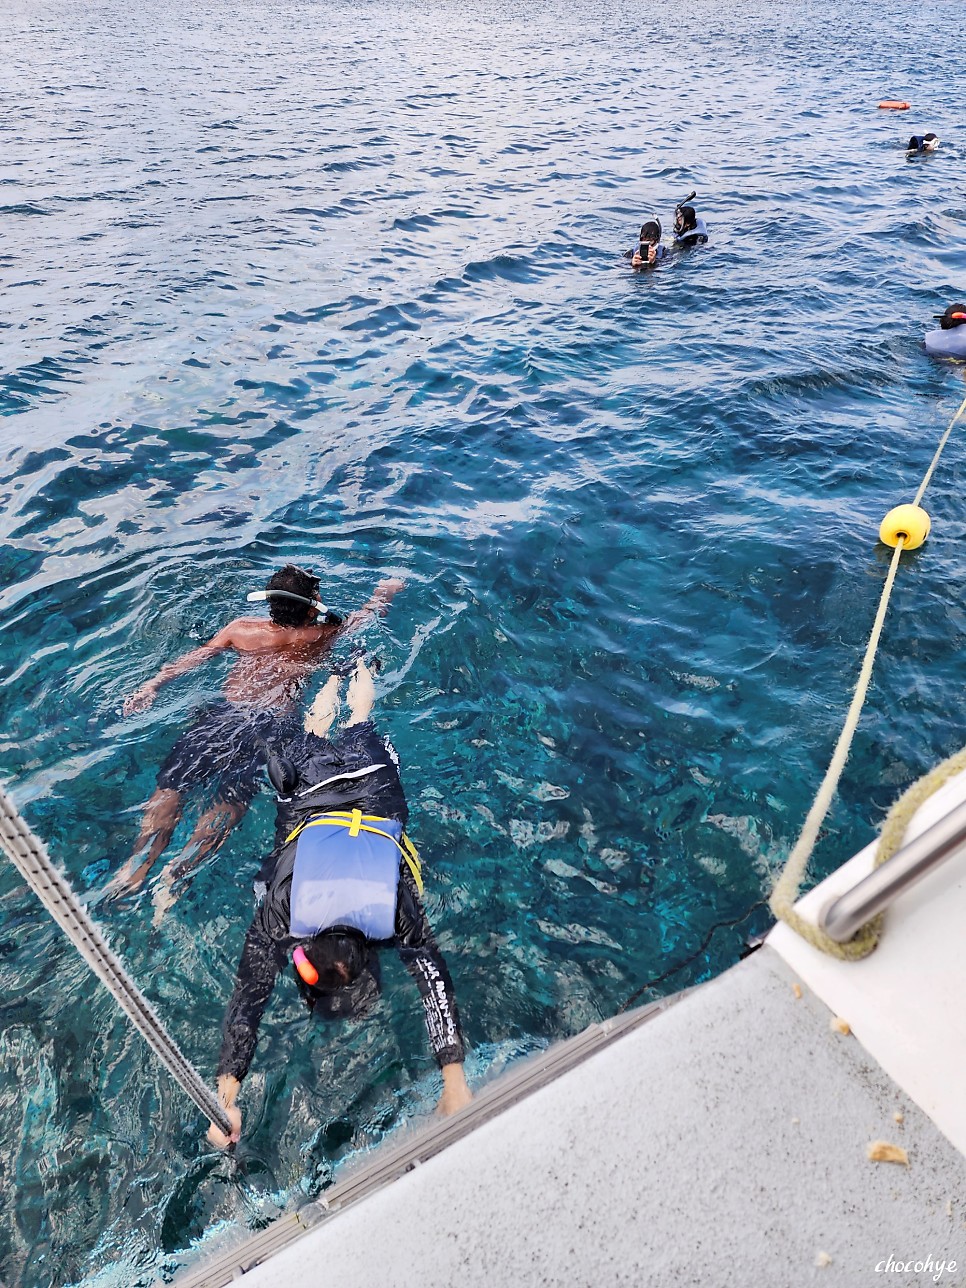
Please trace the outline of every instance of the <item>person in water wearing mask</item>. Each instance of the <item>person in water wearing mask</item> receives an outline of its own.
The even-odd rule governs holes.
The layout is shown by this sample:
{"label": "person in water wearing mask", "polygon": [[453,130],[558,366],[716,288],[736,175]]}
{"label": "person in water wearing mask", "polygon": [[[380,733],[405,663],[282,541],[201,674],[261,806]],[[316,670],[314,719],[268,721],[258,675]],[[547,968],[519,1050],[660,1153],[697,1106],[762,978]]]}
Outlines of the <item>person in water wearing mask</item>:
{"label": "person in water wearing mask", "polygon": [[338,706],[340,677],[332,674],[306,715],[303,729],[268,762],[269,776],[278,794],[276,843],[255,884],[262,897],[246,937],[225,1019],[216,1088],[234,1129],[228,1137],[212,1123],[208,1136],[221,1149],[240,1138],[241,1115],[235,1101],[254,1055],[260,1021],[280,973],[291,967],[302,998],[313,1013],[330,1019],[363,1015],[379,995],[378,945],[394,944],[421,994],[427,1035],[444,1080],[438,1111],[449,1115],[472,1099],[463,1073],[464,1045],[452,981],[427,920],[421,901],[422,883],[420,859],[404,830],[409,816],[394,747],[369,719],[375,693],[370,670],[358,662],[346,694],[349,714],[345,729],[334,739],[327,738]]}
{"label": "person in water wearing mask", "polygon": [[936,357],[966,360],[966,303],[953,303],[940,315],[936,315],[936,319],[939,323],[939,329],[928,332],[924,338],[926,351],[931,355]]}
{"label": "person in water wearing mask", "polygon": [[288,564],[272,575],[263,591],[252,592],[247,599],[268,601],[270,618],[239,617],[222,628],[208,642],[167,664],[123,702],[125,716],[148,709],[164,684],[227,652],[236,656],[224,684],[222,701],[202,707],[171,749],[158,774],[156,788],[147,804],[132,857],[106,888],[109,897],[138,889],[169,843],[182,813],[184,793],[196,788],[214,788],[214,798],[201,815],[182,856],[165,867],[155,899],[155,922],[176,899],[173,887],[221,846],[231,829],[241,820],[259,787],[269,742],[288,726],[298,725],[296,701],[308,676],[322,662],[339,636],[354,630],[375,614],[383,614],[404,583],[396,578],[381,581],[366,604],[343,620],[319,601],[319,579],[305,570]]}
{"label": "person in water wearing mask", "polygon": [[933,132],[929,132],[924,135],[913,135],[906,146],[906,152],[913,154],[918,154],[930,152],[937,150],[940,145],[940,141],[937,135]]}
{"label": "person in water wearing mask", "polygon": [[667,257],[668,252],[661,242],[662,231],[660,222],[655,219],[643,224],[640,231],[639,247],[629,254],[632,266],[638,268],[650,266],[659,263]]}
{"label": "person in water wearing mask", "polygon": [[676,249],[688,249],[708,242],[708,231],[704,220],[697,215],[693,206],[688,203],[697,195],[693,191],[685,202],[678,205],[675,210],[674,229],[674,244]]}

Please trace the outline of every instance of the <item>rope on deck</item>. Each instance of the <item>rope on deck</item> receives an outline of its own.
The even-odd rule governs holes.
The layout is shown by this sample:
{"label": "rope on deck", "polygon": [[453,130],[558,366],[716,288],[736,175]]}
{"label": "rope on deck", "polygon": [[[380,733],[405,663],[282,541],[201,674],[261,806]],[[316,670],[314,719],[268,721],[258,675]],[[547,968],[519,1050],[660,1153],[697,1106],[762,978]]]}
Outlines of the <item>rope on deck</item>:
{"label": "rope on deck", "polygon": [[[845,944],[838,943],[798,913],[794,906],[806,876],[808,862],[814,849],[820,827],[829,809],[847,760],[870,682],[876,654],[901,555],[907,539],[899,534],[850,707],[830,763],[794,848],[772,891],[770,906],[774,916],[787,924],[812,946],[842,960],[858,960],[868,955],[877,945],[883,914],[879,914],[863,927]],[[924,799],[966,765],[965,749],[938,766],[906,792],[895,804],[887,819],[875,860],[877,867],[895,852],[911,815]],[[918,507],[954,426],[966,410],[965,398],[945,431],[917,492],[914,504]],[[888,835],[891,850],[885,844]],[[909,809],[909,799],[916,803]]]}
{"label": "rope on deck", "polygon": [[64,877],[56,870],[44,845],[24,821],[4,788],[0,785],[0,846],[97,977],[109,990],[135,1027],[185,1092],[203,1112],[227,1134],[233,1129],[224,1108],[167,1031],[151,1004],[141,992],[74,894]]}

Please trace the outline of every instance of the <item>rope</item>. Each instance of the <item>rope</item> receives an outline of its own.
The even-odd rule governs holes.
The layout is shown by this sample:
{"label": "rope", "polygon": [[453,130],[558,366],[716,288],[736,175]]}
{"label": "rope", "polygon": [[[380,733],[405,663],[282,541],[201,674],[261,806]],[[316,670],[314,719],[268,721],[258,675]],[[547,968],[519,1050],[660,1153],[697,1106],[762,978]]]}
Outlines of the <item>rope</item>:
{"label": "rope", "polygon": [[966,409],[966,398],[962,403],[950,422],[940,442],[918,490],[913,504],[919,505],[945,446],[957,421]]}
{"label": "rope", "polygon": [[101,982],[107,987],[133,1024],[185,1092],[203,1112],[228,1135],[232,1128],[224,1108],[180,1050],[150,1003],[141,992],[77,899],[64,877],[56,870],[45,847],[27,825],[4,789],[0,785],[0,846]]}
{"label": "rope", "polygon": [[[858,960],[868,955],[877,945],[883,917],[880,913],[858,931],[848,943],[839,944],[798,913],[794,906],[805,879],[808,862],[814,849],[820,827],[829,809],[847,760],[871,679],[876,654],[905,539],[899,535],[850,707],[830,763],[798,839],[772,892],[770,906],[774,916],[787,924],[812,946],[842,960]],[[949,769],[924,795],[916,795],[927,781],[931,781],[966,752],[966,748],[910,788],[896,804],[887,819],[889,843],[893,848],[886,853],[885,829],[874,862],[878,866],[897,849],[912,811],[895,814],[901,804],[914,795],[918,805],[957,770]],[[917,492],[914,504],[919,505],[954,426],[966,410],[965,398],[946,429]]]}

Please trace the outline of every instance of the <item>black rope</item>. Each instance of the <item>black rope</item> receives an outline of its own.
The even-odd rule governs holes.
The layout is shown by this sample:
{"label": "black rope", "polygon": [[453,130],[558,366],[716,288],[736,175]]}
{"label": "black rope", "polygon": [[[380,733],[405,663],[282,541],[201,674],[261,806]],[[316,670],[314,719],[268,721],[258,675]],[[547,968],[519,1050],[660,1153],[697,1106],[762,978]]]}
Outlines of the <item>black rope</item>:
{"label": "black rope", "polygon": [[714,934],[720,929],[737,926],[746,920],[756,909],[766,906],[768,902],[767,897],[762,897],[737,918],[720,921],[711,926],[698,948],[684,960],[674,965],[636,990],[618,1009],[615,1014],[622,1014],[639,998],[646,992],[693,963],[707,948]]}

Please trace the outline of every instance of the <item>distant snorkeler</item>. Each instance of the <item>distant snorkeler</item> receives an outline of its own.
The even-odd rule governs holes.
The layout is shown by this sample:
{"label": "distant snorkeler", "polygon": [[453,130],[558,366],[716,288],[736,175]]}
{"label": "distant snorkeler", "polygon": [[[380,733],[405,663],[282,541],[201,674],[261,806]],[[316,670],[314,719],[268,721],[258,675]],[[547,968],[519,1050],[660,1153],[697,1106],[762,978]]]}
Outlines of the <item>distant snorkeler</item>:
{"label": "distant snorkeler", "polygon": [[697,194],[693,191],[675,210],[674,229],[674,245],[676,249],[683,250],[707,243],[709,239],[708,230],[704,220],[697,215],[693,206],[689,204]]}
{"label": "distant snorkeler", "polygon": [[905,147],[908,154],[919,154],[932,152],[938,149],[940,145],[940,140],[936,134],[931,131],[923,135],[913,135]]}
{"label": "distant snorkeler", "polygon": [[640,229],[639,244],[638,248],[627,254],[634,268],[644,268],[656,265],[668,257],[668,249],[661,243],[662,231],[660,220],[654,219],[644,223]]}

